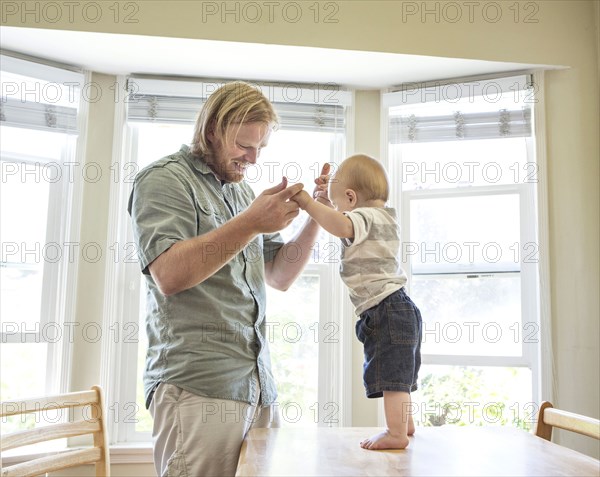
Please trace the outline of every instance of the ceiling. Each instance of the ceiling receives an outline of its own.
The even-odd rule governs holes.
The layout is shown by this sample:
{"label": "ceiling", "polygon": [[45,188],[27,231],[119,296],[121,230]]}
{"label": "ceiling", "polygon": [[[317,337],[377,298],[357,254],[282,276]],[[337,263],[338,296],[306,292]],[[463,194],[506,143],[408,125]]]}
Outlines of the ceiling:
{"label": "ceiling", "polygon": [[486,61],[388,53],[221,41],[40,29],[2,26],[0,30],[0,40],[3,49],[107,74],[145,74],[279,82],[284,81],[307,83],[333,83],[359,89],[378,89],[406,83],[515,71],[553,68],[545,65]]}

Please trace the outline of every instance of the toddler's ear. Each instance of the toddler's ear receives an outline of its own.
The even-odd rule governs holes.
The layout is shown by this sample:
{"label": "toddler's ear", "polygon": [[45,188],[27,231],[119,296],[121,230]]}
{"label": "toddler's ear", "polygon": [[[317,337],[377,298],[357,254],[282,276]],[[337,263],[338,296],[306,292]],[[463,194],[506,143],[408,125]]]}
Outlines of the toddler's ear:
{"label": "toddler's ear", "polygon": [[348,189],[345,191],[345,195],[349,203],[353,206],[356,204],[357,200],[357,195],[355,191],[351,189]]}

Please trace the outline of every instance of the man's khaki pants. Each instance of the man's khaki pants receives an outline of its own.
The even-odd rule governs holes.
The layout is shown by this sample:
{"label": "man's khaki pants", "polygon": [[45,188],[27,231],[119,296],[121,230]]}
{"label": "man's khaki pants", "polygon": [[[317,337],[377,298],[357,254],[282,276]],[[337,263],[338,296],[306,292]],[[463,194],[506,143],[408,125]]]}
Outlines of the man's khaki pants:
{"label": "man's khaki pants", "polygon": [[243,402],[210,398],[198,396],[171,384],[161,383],[156,389],[149,409],[154,420],[153,434],[154,450],[154,461],[157,475],[163,477],[223,477],[235,475],[242,442],[247,432],[253,428],[279,427],[280,423],[276,405],[262,408],[258,406],[258,400],[252,405]]}

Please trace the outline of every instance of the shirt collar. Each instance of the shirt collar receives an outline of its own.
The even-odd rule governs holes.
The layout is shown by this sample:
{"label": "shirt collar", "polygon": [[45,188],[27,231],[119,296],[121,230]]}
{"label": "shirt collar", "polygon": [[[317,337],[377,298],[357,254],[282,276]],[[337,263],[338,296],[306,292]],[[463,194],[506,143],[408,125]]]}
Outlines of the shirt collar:
{"label": "shirt collar", "polygon": [[183,144],[180,149],[180,151],[184,156],[188,158],[188,160],[195,170],[196,170],[202,174],[210,174],[214,175],[214,173],[206,163],[202,157],[196,156],[192,154],[189,145]]}
{"label": "shirt collar", "polygon": [[203,156],[196,156],[192,154],[189,145],[183,144],[180,149],[180,150],[188,160],[194,169],[200,173],[204,175],[211,175],[216,181],[218,185],[222,188],[229,188],[235,185],[231,183],[223,183],[217,176],[204,160]]}

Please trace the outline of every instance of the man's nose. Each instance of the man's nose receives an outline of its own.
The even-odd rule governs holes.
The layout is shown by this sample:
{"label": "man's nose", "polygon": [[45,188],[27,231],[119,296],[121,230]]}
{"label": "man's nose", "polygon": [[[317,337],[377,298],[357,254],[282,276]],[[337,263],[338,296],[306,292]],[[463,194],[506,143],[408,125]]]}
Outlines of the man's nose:
{"label": "man's nose", "polygon": [[250,149],[246,151],[245,157],[244,157],[246,161],[252,164],[255,164],[257,160],[259,154],[257,150],[258,149]]}

